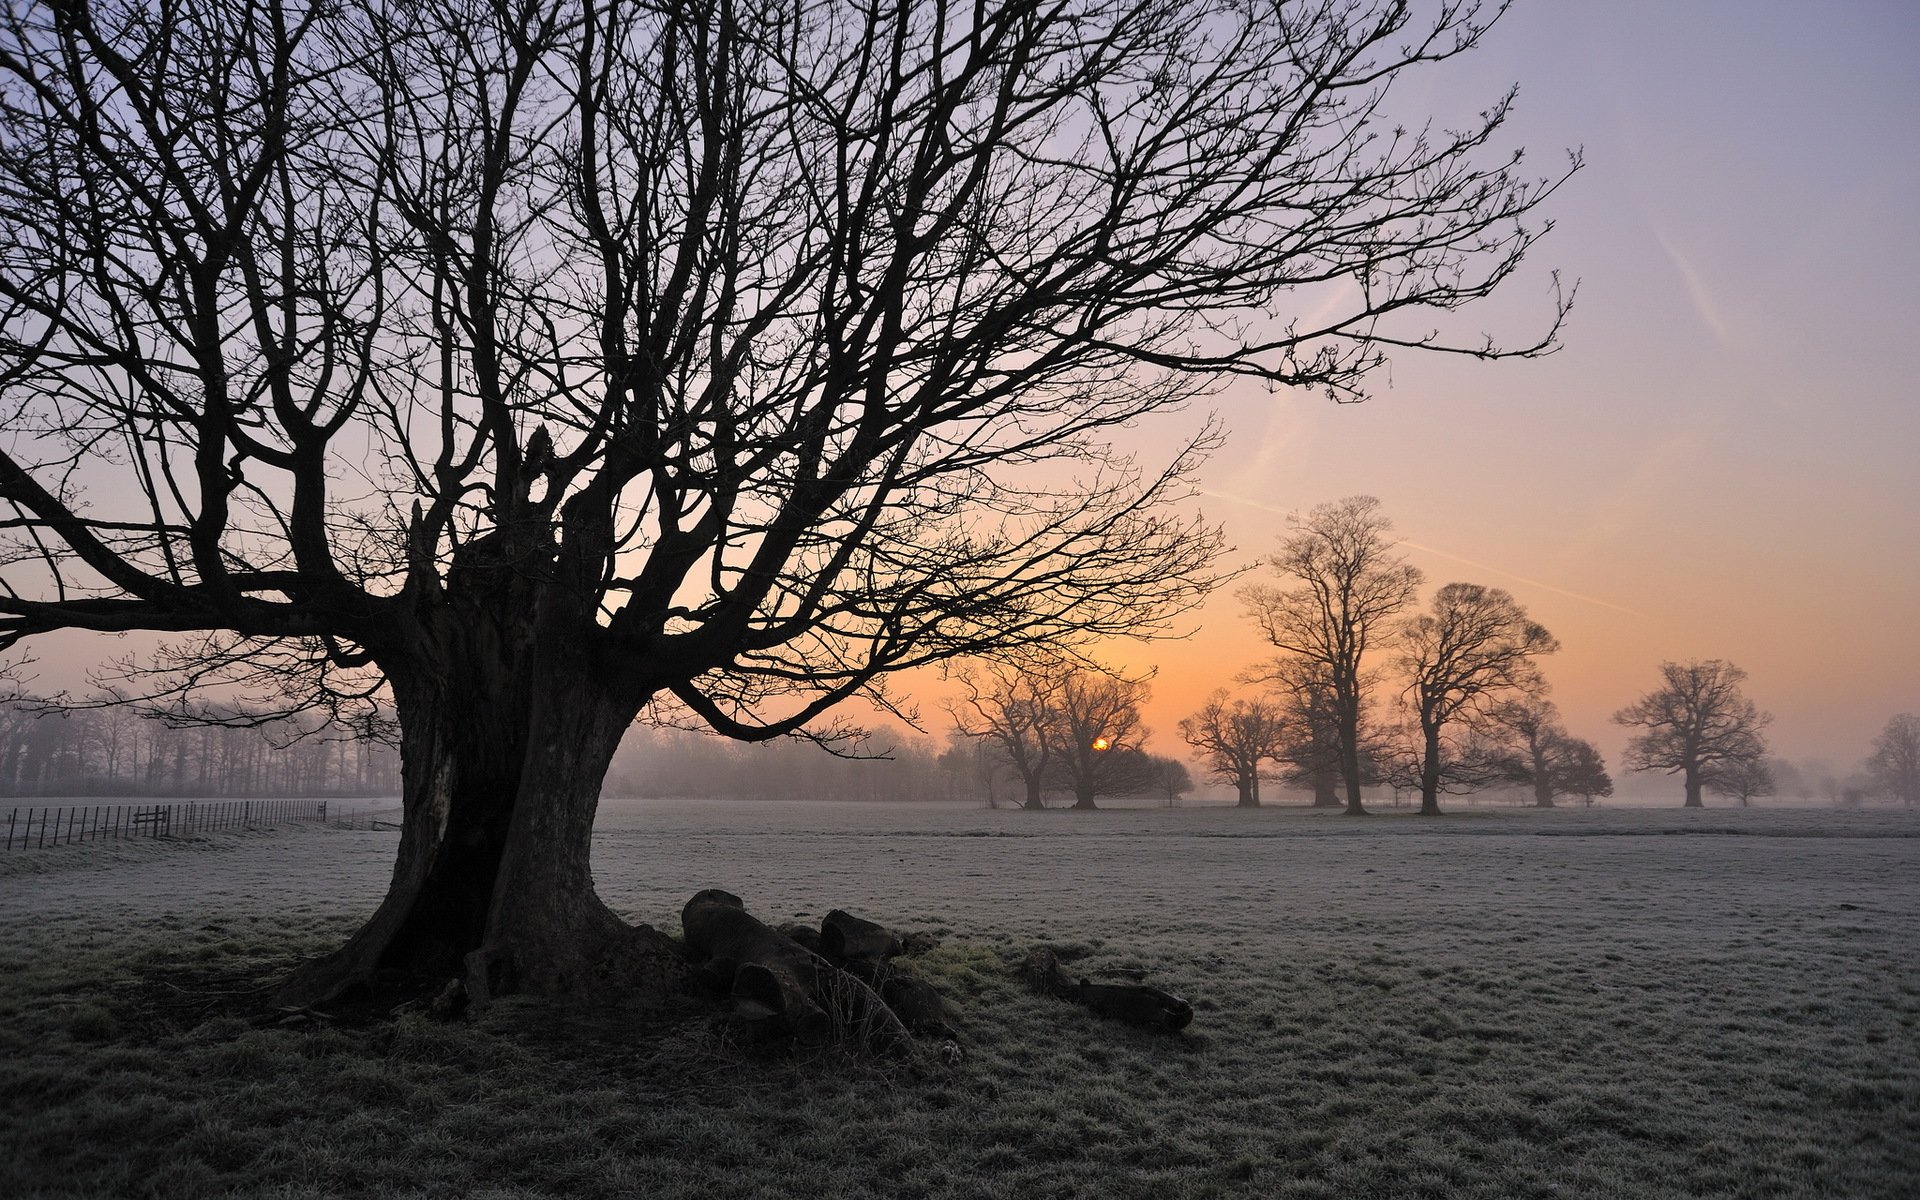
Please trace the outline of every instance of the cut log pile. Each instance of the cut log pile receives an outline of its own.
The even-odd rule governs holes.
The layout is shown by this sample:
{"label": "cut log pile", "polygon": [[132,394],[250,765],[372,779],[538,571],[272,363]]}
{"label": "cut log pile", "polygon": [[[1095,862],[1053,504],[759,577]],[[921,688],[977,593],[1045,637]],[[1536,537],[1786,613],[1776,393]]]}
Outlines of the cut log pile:
{"label": "cut log pile", "polygon": [[933,987],[905,973],[892,962],[907,945],[881,926],[838,910],[828,914],[819,930],[789,925],[775,930],[747,913],[740,898],[714,888],[695,894],[682,913],[687,953],[712,988],[730,999],[734,1014],[762,1041],[786,1036],[809,1048],[844,1039],[882,1057],[903,1057],[912,1052],[915,1033],[946,1035],[943,1001]]}
{"label": "cut log pile", "polygon": [[[932,949],[934,940],[926,934],[899,935],[880,925],[837,909],[827,914],[818,928],[791,923],[772,928],[748,913],[739,897],[715,888],[697,893],[682,910],[685,952],[708,991],[724,999],[754,1042],[788,1040],[810,1048],[843,1041],[881,1058],[910,1056],[918,1034],[947,1039],[942,1055],[952,1062],[959,1058],[942,997],[931,985],[904,970],[896,960]],[[1041,948],[1027,955],[1022,972],[1037,991],[1083,1005],[1097,1014],[1154,1029],[1177,1032],[1192,1020],[1192,1005],[1176,995],[1142,983],[1101,983],[1069,977],[1053,951]]]}

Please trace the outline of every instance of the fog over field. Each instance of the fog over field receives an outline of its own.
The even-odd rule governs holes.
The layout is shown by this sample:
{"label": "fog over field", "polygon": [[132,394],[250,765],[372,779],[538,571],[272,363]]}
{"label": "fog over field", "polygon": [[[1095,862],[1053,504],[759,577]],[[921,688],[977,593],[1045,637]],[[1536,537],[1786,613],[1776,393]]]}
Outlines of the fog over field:
{"label": "fog over field", "polygon": [[[949,805],[609,802],[595,831],[595,884],[621,914],[678,933],[678,910],[698,888],[725,887],[769,921],[818,919],[832,907],[940,938],[914,967],[948,994],[958,1062],[887,1069],[833,1052],[771,1059],[732,1040],[723,1021],[627,1032],[566,1049],[582,1030],[526,1001],[464,1028],[404,1017],[391,1032],[297,1022],[278,1028],[222,1016],[215,991],[271,980],[301,948],[321,946],[365,917],[386,887],[397,835],[391,831],[296,828],[183,842],[75,846],[2,858],[0,1190],[10,1195],[889,1195],[1903,1197],[1920,1183],[1920,831],[1901,811],[1479,811],[1435,823],[1393,813],[1360,822],[1295,808],[1023,813]],[[1194,1023],[1172,1036],[1131,1029],[1026,990],[1014,971],[1020,954],[1043,942],[1070,954],[1076,974],[1138,973],[1194,1003]]]}

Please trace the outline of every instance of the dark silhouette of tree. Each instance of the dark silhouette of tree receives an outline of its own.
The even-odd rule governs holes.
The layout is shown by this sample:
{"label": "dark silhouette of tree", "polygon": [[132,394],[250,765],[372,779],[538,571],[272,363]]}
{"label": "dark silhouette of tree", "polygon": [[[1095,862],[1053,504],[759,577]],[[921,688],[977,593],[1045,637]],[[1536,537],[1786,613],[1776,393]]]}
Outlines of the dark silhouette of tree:
{"label": "dark silhouette of tree", "polygon": [[1510,748],[1502,766],[1507,780],[1530,788],[1537,808],[1554,808],[1557,797],[1579,795],[1590,801],[1594,795],[1611,795],[1611,780],[1606,776],[1603,759],[1590,743],[1571,736],[1561,723],[1557,706],[1546,697],[1544,687],[1522,693],[1495,705],[1490,714],[1494,724],[1503,731]]}
{"label": "dark silhouette of tree", "polygon": [[[1298,656],[1282,655],[1248,676],[1248,681],[1266,684],[1279,705],[1285,732],[1277,758],[1284,764],[1280,781],[1310,791],[1315,808],[1340,808],[1342,775],[1339,716],[1329,668]],[[1363,703],[1358,728],[1360,780],[1363,786],[1378,782],[1380,762],[1384,748],[1370,721],[1369,707]]]}
{"label": "dark silhouette of tree", "polygon": [[1566,733],[1560,722],[1558,709],[1541,688],[1506,699],[1492,709],[1488,715],[1504,732],[1513,752],[1502,763],[1506,779],[1532,789],[1535,808],[1555,807],[1555,797],[1563,793],[1557,778],[1557,753],[1565,746]]}
{"label": "dark silhouette of tree", "polygon": [[327,708],[378,703],[400,722],[407,813],[389,896],[347,947],[299,972],[281,998],[310,1003],[372,978],[466,979],[471,993],[616,991],[657,982],[666,939],[626,925],[596,897],[588,864],[594,808],[620,733],[643,710],[674,707],[727,736],[754,741],[807,731],[897,670],[1027,645],[1147,631],[1205,594],[1218,534],[1173,512],[1209,430],[1153,468],[1111,452],[1104,432],[1178,407],[1229,375],[1355,399],[1394,347],[1498,356],[1550,350],[1564,302],[1541,337],[1506,349],[1447,318],[1507,282],[1548,224],[1534,214],[1564,175],[1533,180],[1495,149],[1511,95],[1455,128],[1407,126],[1384,105],[1391,82],[1472,49],[1499,8],[1445,4],[1424,20],[1398,2],[1252,8],[1209,0],[1091,0],[1077,7],[553,3],[55,2],[0,15],[0,502],[5,504],[0,650],[52,629],[153,630],[186,638],[175,663],[198,685],[229,669]]}
{"label": "dark silhouette of tree", "polygon": [[1591,806],[1595,797],[1604,797],[1613,795],[1613,782],[1605,769],[1603,757],[1592,743],[1579,738],[1563,737],[1556,752],[1555,785],[1560,794],[1579,796],[1586,806]]}
{"label": "dark silhouette of tree", "polygon": [[1403,624],[1399,664],[1407,679],[1406,695],[1419,731],[1421,814],[1439,815],[1438,795],[1444,790],[1471,790],[1503,777],[1502,754],[1492,739],[1501,726],[1494,716],[1495,707],[1514,694],[1540,686],[1536,657],[1558,650],[1558,641],[1503,589],[1455,582],[1438,589],[1428,610]]}
{"label": "dark silhouette of tree", "polygon": [[1177,804],[1179,796],[1193,790],[1194,782],[1186,763],[1178,759],[1168,757],[1150,756],[1155,784],[1170,808]]}
{"label": "dark silhouette of tree", "polygon": [[1259,785],[1263,764],[1278,760],[1284,751],[1288,729],[1278,705],[1266,698],[1231,699],[1226,689],[1217,690],[1200,711],[1180,722],[1180,732],[1188,744],[1201,754],[1214,780],[1235,786],[1239,807],[1259,807],[1260,801]]}
{"label": "dark silhouette of tree", "polygon": [[1000,786],[1007,773],[1007,765],[997,747],[988,741],[972,737],[957,728],[950,732],[948,748],[939,756],[940,768],[955,779],[957,787],[963,792],[984,799],[989,808],[1000,808]]}
{"label": "dark silhouette of tree", "polygon": [[1094,809],[1099,795],[1135,795],[1154,786],[1153,765],[1143,748],[1149,732],[1142,724],[1139,709],[1150,693],[1145,681],[1107,672],[1083,669],[1067,673],[1049,694],[1050,713],[1045,727],[1052,750],[1053,771],[1074,797],[1074,809]]}
{"label": "dark silhouette of tree", "polygon": [[1349,814],[1365,814],[1361,798],[1362,717],[1373,680],[1364,666],[1368,649],[1389,632],[1389,622],[1411,603],[1422,579],[1420,572],[1394,552],[1390,535],[1392,526],[1373,497],[1355,496],[1317,507],[1308,514],[1288,517],[1292,532],[1268,562],[1275,570],[1300,582],[1296,588],[1252,585],[1241,593],[1263,634],[1275,647],[1320,669],[1331,692],[1335,733]]}
{"label": "dark silhouette of tree", "polygon": [[1761,756],[1726,761],[1709,768],[1705,773],[1705,787],[1716,794],[1738,799],[1742,807],[1748,807],[1752,799],[1773,795],[1777,789],[1776,781],[1770,766]]}
{"label": "dark silhouette of tree", "polygon": [[1876,736],[1866,769],[1877,788],[1908,808],[1920,803],[1920,718],[1912,714],[1898,714],[1890,719],[1880,734]]}
{"label": "dark silhouette of tree", "polygon": [[1057,739],[1051,736],[1054,699],[1065,667],[1057,662],[1041,660],[1019,665],[1007,663],[983,664],[959,675],[963,695],[949,710],[959,733],[995,748],[997,760],[1017,777],[1024,790],[1023,807],[1033,811],[1045,808],[1044,791],[1057,747]]}
{"label": "dark silhouette of tree", "polygon": [[1629,770],[1658,770],[1683,775],[1686,807],[1703,807],[1702,790],[1714,771],[1726,765],[1761,759],[1767,749],[1761,731],[1772,720],[1740,692],[1747,673],[1722,659],[1662,664],[1663,686],[1613,716],[1616,724],[1644,730],[1629,741],[1625,761]]}

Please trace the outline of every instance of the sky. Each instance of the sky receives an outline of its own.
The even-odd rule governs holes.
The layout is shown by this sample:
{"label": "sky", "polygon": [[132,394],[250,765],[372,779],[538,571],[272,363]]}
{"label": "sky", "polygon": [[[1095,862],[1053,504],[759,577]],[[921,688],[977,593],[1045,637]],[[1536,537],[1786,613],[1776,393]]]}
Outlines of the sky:
{"label": "sky", "polygon": [[[1617,763],[1627,735],[1609,716],[1655,686],[1661,661],[1723,657],[1749,672],[1748,695],[1773,715],[1775,752],[1852,768],[1891,714],[1920,711],[1920,246],[1920,5],[1888,3],[1522,1],[1477,51],[1399,98],[1440,112],[1475,112],[1516,81],[1521,91],[1510,135],[1543,175],[1579,146],[1587,164],[1547,206],[1557,226],[1529,260],[1535,271],[1478,310],[1479,321],[1514,342],[1549,312],[1548,268],[1580,285],[1561,351],[1543,360],[1493,363],[1402,354],[1362,406],[1246,387],[1217,397],[1232,436],[1203,472],[1204,513],[1225,525],[1243,563],[1272,552],[1287,513],[1355,493],[1378,496],[1432,588],[1455,579],[1506,587],[1563,646],[1544,665],[1568,725]],[[1176,722],[1266,651],[1233,595],[1220,593],[1200,612],[1192,641],[1114,651],[1116,660],[1160,669],[1149,720],[1161,753],[1179,750]]]}
{"label": "sky", "polygon": [[[1401,109],[1467,118],[1519,84],[1507,144],[1528,147],[1527,167],[1550,176],[1577,147],[1586,165],[1546,206],[1557,226],[1505,291],[1470,311],[1477,324],[1512,344],[1532,340],[1551,312],[1550,270],[1580,285],[1561,351],[1541,360],[1492,363],[1400,352],[1361,406],[1235,384],[1212,401],[1232,433],[1201,474],[1203,512],[1226,527],[1237,564],[1252,568],[1275,547],[1287,513],[1357,493],[1378,496],[1432,588],[1457,579],[1508,588],[1563,644],[1545,667],[1570,730],[1595,742],[1616,766],[1627,735],[1608,718],[1655,685],[1661,661],[1724,657],[1749,672],[1748,695],[1774,715],[1774,751],[1851,770],[1891,714],[1920,711],[1920,308],[1920,8],[1905,0],[1804,5],[1771,0],[1521,0],[1475,53],[1395,86]],[[1181,753],[1176,723],[1268,653],[1229,587],[1193,617],[1189,641],[1109,648],[1118,666],[1159,671],[1147,716],[1157,753]],[[90,657],[48,638],[44,666]],[[1170,444],[1166,428],[1130,434],[1146,448]],[[923,713],[938,732],[938,690],[928,688]]]}

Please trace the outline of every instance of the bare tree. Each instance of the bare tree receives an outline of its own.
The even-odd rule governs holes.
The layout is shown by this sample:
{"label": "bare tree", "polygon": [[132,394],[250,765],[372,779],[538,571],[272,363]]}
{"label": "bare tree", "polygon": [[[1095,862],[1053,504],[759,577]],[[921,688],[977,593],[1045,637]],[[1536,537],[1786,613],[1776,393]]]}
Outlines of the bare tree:
{"label": "bare tree", "polygon": [[1046,727],[1053,758],[1053,770],[1074,796],[1075,809],[1094,809],[1099,795],[1132,794],[1152,786],[1152,764],[1143,747],[1149,733],[1141,723],[1140,706],[1150,695],[1146,681],[1097,670],[1076,670],[1065,675],[1049,696],[1050,712]]}
{"label": "bare tree", "polygon": [[1323,669],[1331,693],[1348,814],[1362,815],[1360,756],[1362,716],[1372,681],[1364,666],[1368,649],[1388,631],[1388,623],[1412,601],[1423,576],[1393,550],[1390,523],[1373,497],[1357,496],[1319,506],[1307,514],[1288,517],[1292,532],[1268,563],[1277,571],[1298,580],[1300,586],[1284,589],[1270,585],[1252,585],[1240,593],[1264,635],[1276,648]]}
{"label": "bare tree", "polygon": [[1742,807],[1748,807],[1753,799],[1773,795],[1777,789],[1776,781],[1768,762],[1759,756],[1726,761],[1707,770],[1705,774],[1705,787],[1717,794],[1738,799]]}
{"label": "bare tree", "polygon": [[1288,729],[1278,706],[1267,698],[1231,699],[1224,688],[1215,692],[1200,711],[1180,722],[1180,732],[1188,744],[1202,754],[1214,780],[1235,786],[1240,807],[1259,807],[1260,801],[1259,785],[1263,764],[1278,760],[1284,750]]}
{"label": "bare tree", "polygon": [[1662,663],[1663,686],[1613,716],[1616,724],[1644,730],[1628,743],[1625,762],[1629,770],[1659,770],[1683,775],[1686,807],[1703,807],[1702,790],[1712,774],[1728,765],[1762,758],[1767,748],[1761,732],[1772,719],[1740,692],[1747,673],[1722,659]]}
{"label": "bare tree", "polygon": [[1579,738],[1565,737],[1556,756],[1557,762],[1555,769],[1556,785],[1561,794],[1578,796],[1590,808],[1595,797],[1604,797],[1613,795],[1613,783],[1605,767],[1603,757],[1592,743]]}
{"label": "bare tree", "polygon": [[1057,745],[1049,733],[1054,718],[1053,701],[1064,668],[1059,663],[1042,660],[1024,664],[988,663],[961,673],[962,697],[949,710],[959,733],[995,748],[997,761],[1012,771],[1024,788],[1023,807],[1036,811],[1045,807],[1043,792]]}
{"label": "bare tree", "polygon": [[[1268,685],[1279,704],[1285,732],[1277,756],[1285,766],[1280,780],[1310,791],[1315,808],[1342,808],[1339,792],[1342,781],[1340,723],[1329,668],[1295,655],[1282,655],[1247,676],[1247,681]],[[1364,703],[1358,721],[1358,757],[1362,785],[1375,783],[1382,746],[1370,724],[1368,707]]]}
{"label": "bare tree", "polygon": [[1494,723],[1504,730],[1512,751],[1503,764],[1507,779],[1532,789],[1535,807],[1553,808],[1557,797],[1573,795],[1583,796],[1590,802],[1594,795],[1610,795],[1613,789],[1598,751],[1588,742],[1571,736],[1560,722],[1557,706],[1537,687],[1496,705],[1490,714]]}
{"label": "bare tree", "polygon": [[1545,696],[1545,688],[1537,688],[1507,699],[1493,707],[1488,716],[1506,733],[1514,751],[1503,764],[1507,779],[1532,789],[1535,808],[1554,808],[1556,794],[1561,794],[1557,777],[1557,754],[1566,744],[1565,729],[1560,725],[1558,706]]}
{"label": "bare tree", "polygon": [[1920,718],[1912,714],[1898,714],[1890,719],[1880,734],[1874,739],[1872,751],[1867,763],[1867,770],[1876,787],[1909,808],[1920,803]]}
{"label": "bare tree", "polygon": [[1558,641],[1503,589],[1465,583],[1449,583],[1434,594],[1429,611],[1407,621],[1402,629],[1399,663],[1408,681],[1405,692],[1419,729],[1421,814],[1439,815],[1438,796],[1442,790],[1479,787],[1501,776],[1501,755],[1491,739],[1501,725],[1493,719],[1493,708],[1513,694],[1540,686],[1536,657],[1558,650]]}
{"label": "bare tree", "polygon": [[1176,806],[1179,796],[1193,790],[1194,782],[1186,764],[1177,758],[1150,756],[1156,785],[1166,799],[1168,808]]}
{"label": "bare tree", "polygon": [[1511,96],[1444,130],[1388,111],[1389,84],[1472,49],[1501,5],[1398,3],[1251,7],[1222,0],[1089,0],[1062,10],[1013,1],[972,6],[508,3],[47,1],[0,14],[0,503],[0,649],[53,629],[180,634],[184,686],[214,681],[223,667],[323,706],[377,703],[398,719],[406,782],[404,831],[388,898],[347,947],[298,973],[282,997],[310,1002],[371,978],[464,976],[472,993],[605,991],[657,982],[666,939],[623,923],[595,896],[588,859],[597,793],[623,728],[665,705],[741,740],[802,733],[897,670],[1024,645],[1148,630],[1205,594],[1217,533],[1173,513],[1206,432],[1153,467],[1111,452],[1104,432],[1175,408],[1234,374],[1353,400],[1393,348],[1524,355],[1550,350],[1565,301],[1539,336],[1505,348],[1447,317],[1509,281],[1548,223],[1534,218],[1564,173],[1530,179],[1496,148]]}

